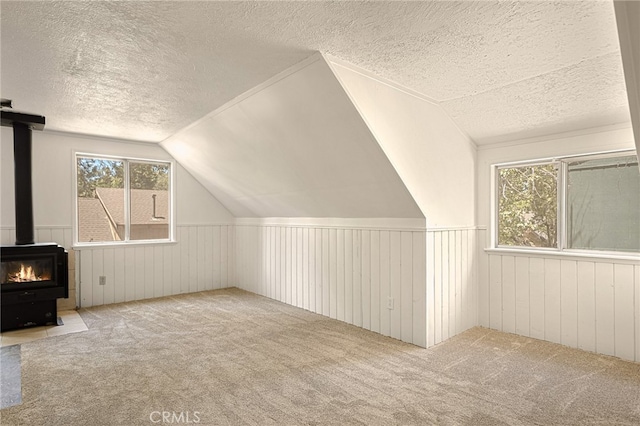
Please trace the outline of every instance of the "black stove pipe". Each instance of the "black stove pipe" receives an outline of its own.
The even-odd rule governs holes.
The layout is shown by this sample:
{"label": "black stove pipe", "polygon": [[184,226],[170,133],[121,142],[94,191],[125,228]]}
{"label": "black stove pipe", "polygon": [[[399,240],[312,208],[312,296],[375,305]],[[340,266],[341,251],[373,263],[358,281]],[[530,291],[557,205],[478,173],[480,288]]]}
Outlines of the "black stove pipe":
{"label": "black stove pipe", "polygon": [[2,109],[1,114],[1,126],[13,126],[14,140],[14,172],[16,231],[16,245],[25,245],[34,244],[34,229],[32,183],[32,129],[40,130],[44,129],[45,117],[9,111]]}
{"label": "black stove pipe", "polygon": [[34,244],[34,230],[33,207],[32,182],[32,145],[31,130],[29,126],[21,123],[14,122],[13,126],[14,136],[14,163],[15,207],[16,229],[16,245],[23,245]]}

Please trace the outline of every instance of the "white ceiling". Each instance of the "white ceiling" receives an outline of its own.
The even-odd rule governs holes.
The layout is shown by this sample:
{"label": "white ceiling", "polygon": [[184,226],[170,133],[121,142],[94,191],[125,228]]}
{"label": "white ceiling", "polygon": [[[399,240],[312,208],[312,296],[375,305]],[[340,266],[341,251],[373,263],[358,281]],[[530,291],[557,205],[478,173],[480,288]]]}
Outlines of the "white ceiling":
{"label": "white ceiling", "polygon": [[440,103],[446,112],[479,144],[630,121],[612,3],[608,1],[526,2],[430,2],[26,2],[1,2],[1,96],[13,100],[15,109],[46,115],[48,129],[158,142],[281,71],[320,50],[414,90]]}

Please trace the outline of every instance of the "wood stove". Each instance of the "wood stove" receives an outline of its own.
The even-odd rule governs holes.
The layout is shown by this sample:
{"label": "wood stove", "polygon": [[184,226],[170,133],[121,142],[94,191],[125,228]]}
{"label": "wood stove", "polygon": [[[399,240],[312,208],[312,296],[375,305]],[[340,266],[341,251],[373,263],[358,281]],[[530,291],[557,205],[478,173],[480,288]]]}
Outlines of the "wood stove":
{"label": "wood stove", "polygon": [[57,311],[57,298],[68,298],[68,259],[66,249],[54,243],[41,244],[6,246],[0,247],[1,255],[0,283],[1,289],[1,325],[2,331],[38,325],[58,324]]}
{"label": "wood stove", "polygon": [[12,126],[14,133],[15,211],[16,215],[16,242],[14,246],[0,246],[0,305],[1,315],[0,330],[4,331],[38,325],[58,324],[57,309],[57,298],[68,298],[68,254],[64,248],[55,243],[34,244],[34,230],[31,173],[31,129],[40,130],[44,128],[45,117],[9,111],[3,108],[1,112],[2,116],[2,126]]}

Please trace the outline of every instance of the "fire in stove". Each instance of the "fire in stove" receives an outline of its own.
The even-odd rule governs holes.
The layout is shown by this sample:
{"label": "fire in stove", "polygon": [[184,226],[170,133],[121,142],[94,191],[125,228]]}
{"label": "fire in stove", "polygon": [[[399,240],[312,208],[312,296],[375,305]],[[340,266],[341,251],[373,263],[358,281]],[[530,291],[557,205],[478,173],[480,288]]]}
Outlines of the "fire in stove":
{"label": "fire in stove", "polygon": [[1,284],[10,283],[42,281],[50,281],[52,278],[52,262],[49,260],[34,260],[32,261],[24,261],[2,262],[2,271],[0,275],[2,278]]}

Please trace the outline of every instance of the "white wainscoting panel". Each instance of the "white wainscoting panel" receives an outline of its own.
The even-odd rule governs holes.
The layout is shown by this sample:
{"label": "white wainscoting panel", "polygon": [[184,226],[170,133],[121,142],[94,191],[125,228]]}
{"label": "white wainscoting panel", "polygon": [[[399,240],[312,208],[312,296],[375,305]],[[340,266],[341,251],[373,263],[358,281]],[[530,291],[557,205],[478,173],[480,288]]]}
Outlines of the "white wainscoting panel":
{"label": "white wainscoting panel", "polygon": [[[191,225],[177,227],[177,243],[169,244],[76,248],[77,261],[79,265],[79,306],[86,307],[166,296],[176,294],[216,289],[234,286],[234,254],[235,237],[233,225]],[[99,285],[99,276],[106,276],[106,285]]]}
{"label": "white wainscoting panel", "polygon": [[440,343],[476,325],[478,321],[478,298],[476,250],[477,230],[472,229],[427,230],[426,247],[427,304],[426,309],[428,346]]}
{"label": "white wainscoting panel", "polygon": [[562,344],[567,346],[640,362],[640,264],[631,260],[569,257],[563,258],[513,253],[482,253],[480,261],[479,274],[480,289],[488,289],[488,295],[480,298],[479,324],[486,327]]}
{"label": "white wainscoting panel", "polygon": [[236,225],[237,244],[236,248],[237,282],[240,288],[392,337],[421,346],[426,346],[425,298],[425,231],[412,231],[328,227],[273,225]]}
{"label": "white wainscoting panel", "polygon": [[388,336],[424,347],[432,346],[477,324],[476,251],[476,229],[436,230],[408,230],[278,224],[236,225],[236,238],[237,284],[240,288],[367,329]]}

